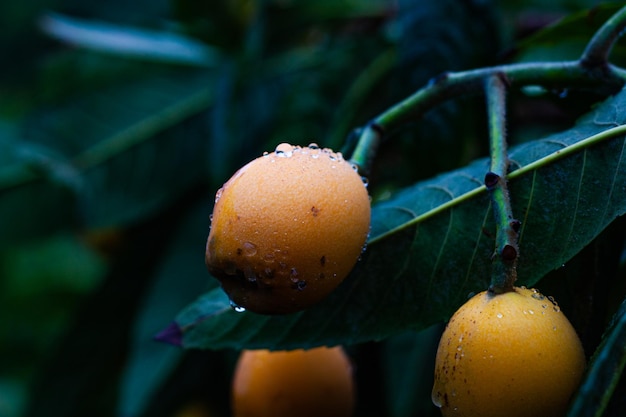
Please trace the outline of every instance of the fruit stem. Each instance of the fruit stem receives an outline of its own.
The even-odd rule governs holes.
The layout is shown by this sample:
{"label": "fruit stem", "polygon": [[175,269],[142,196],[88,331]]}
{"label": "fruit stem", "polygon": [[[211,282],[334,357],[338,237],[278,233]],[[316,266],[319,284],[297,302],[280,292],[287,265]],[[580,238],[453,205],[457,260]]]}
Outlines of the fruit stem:
{"label": "fruit stem", "polygon": [[383,129],[372,122],[365,127],[360,135],[349,161],[357,166],[361,175],[368,176],[370,172],[372,163],[378,148],[383,139],[384,133]]}
{"label": "fruit stem", "polygon": [[508,172],[509,162],[507,151],[506,134],[506,92],[507,84],[503,74],[496,73],[486,79],[485,84],[485,92],[487,104],[488,127],[490,142],[490,170],[485,176],[485,185],[491,197],[496,223],[496,246],[493,261],[490,292],[497,293],[512,291],[517,277],[516,269],[518,256],[518,233],[520,222],[513,217],[506,177]]}

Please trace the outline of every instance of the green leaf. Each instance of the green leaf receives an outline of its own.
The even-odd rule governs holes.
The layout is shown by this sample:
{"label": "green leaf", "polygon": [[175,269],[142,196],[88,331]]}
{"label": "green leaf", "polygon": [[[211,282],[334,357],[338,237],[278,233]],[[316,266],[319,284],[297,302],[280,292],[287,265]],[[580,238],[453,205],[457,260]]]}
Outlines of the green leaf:
{"label": "green leaf", "polygon": [[119,404],[119,416],[139,416],[147,405],[156,401],[155,395],[170,375],[181,359],[183,352],[165,344],[155,343],[154,338],[162,325],[171,320],[171,317],[193,298],[198,292],[217,285],[216,281],[210,280],[206,273],[206,268],[202,262],[204,245],[206,241],[206,231],[209,227],[209,218],[207,212],[208,201],[202,198],[200,206],[196,204],[187,215],[171,242],[171,247],[163,258],[162,263],[151,286],[147,289],[136,318],[126,366],[122,377]]}
{"label": "green leaf", "polygon": [[[127,224],[160,208],[178,197],[191,186],[204,180],[208,141],[202,116],[211,102],[212,93],[210,74],[203,71],[174,71],[170,73],[155,70],[155,74],[131,83],[119,83],[114,87],[85,96],[53,110],[43,109],[25,123],[25,136],[29,140],[63,155],[79,173],[84,186],[80,193],[82,213],[89,227],[117,226]],[[17,187],[14,192],[21,192],[23,187]],[[24,206],[31,201],[23,200]]]}
{"label": "green leaf", "polygon": [[80,175],[67,159],[48,148],[24,141],[12,140],[6,135],[0,141],[0,247],[13,246],[23,241],[52,234],[61,230],[70,228],[77,223],[78,213],[77,203],[79,191],[83,185]]}
{"label": "green leaf", "polygon": [[201,67],[211,67],[215,65],[219,58],[217,51],[196,40],[174,33],[154,31],[105,23],[92,22],[51,13],[42,18],[40,23],[44,32],[57,39],[73,45],[119,56],[127,56],[150,61],[190,65]]}
{"label": "green leaf", "polygon": [[[409,329],[417,330],[447,319],[472,293],[486,289],[489,283],[495,231],[491,213],[490,200],[482,181],[488,169],[488,159],[481,159],[466,167],[417,184],[374,207],[370,243],[362,260],[339,288],[320,304],[304,312],[279,317],[261,316],[251,313],[238,313],[229,308],[227,298],[217,289],[201,297],[176,318],[183,336],[183,346],[196,348],[251,347],[289,348],[325,344],[349,344],[382,339]],[[626,157],[624,135],[626,127],[611,128],[625,123],[626,92],[622,92],[604,102],[570,130],[512,148],[510,155],[515,169],[509,177],[514,214],[523,222],[520,237],[519,285],[533,285],[548,272],[561,266],[591,241],[618,216],[626,213]]]}
{"label": "green leaf", "polygon": [[[388,410],[386,415],[390,417],[431,416],[440,416],[440,410],[432,405],[431,394],[434,378],[433,368],[437,349],[443,326],[436,325],[419,332],[407,332],[389,338],[384,342],[381,368],[384,374],[384,385]],[[407,372],[408,368],[412,372]]]}
{"label": "green leaf", "polygon": [[613,318],[612,322],[605,334],[602,342],[596,351],[589,365],[585,378],[580,387],[567,415],[569,417],[601,417],[620,379],[626,363],[626,319],[626,301],[624,301]]}

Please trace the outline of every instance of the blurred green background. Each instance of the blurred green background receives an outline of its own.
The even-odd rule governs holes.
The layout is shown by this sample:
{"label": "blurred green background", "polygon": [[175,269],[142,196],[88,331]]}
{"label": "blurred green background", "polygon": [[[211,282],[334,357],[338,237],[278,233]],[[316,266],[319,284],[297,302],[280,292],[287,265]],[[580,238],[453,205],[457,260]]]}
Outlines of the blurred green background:
{"label": "blurred green background", "polygon": [[[214,192],[238,166],[285,141],[342,149],[354,136],[352,131],[444,71],[462,70],[517,60],[575,58],[601,19],[526,44],[522,41],[565,16],[598,6],[596,1],[371,0],[328,0],[120,1],[35,0],[0,4],[0,211],[0,417],[157,416],[228,416],[228,386],[236,351],[187,351],[153,341],[153,336],[172,322],[177,313],[199,294],[217,285],[204,268],[203,256]],[[442,105],[383,147],[369,180],[374,201],[406,185],[486,155],[484,108],[469,99]],[[348,348],[356,367],[359,395],[358,416],[438,416],[429,399],[434,354],[440,326],[415,334],[409,333],[381,342]],[[563,108],[548,100],[539,106],[521,100],[510,112],[514,140],[519,141],[566,127],[589,106],[586,101]]]}

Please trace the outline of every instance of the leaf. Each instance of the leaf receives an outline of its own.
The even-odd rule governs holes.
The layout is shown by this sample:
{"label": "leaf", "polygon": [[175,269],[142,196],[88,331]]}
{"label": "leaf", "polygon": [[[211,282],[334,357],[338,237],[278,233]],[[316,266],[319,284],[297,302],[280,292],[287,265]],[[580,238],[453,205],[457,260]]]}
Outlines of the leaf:
{"label": "leaf", "polygon": [[119,416],[139,416],[147,405],[155,401],[155,394],[182,358],[182,350],[154,342],[154,337],[162,323],[167,321],[200,291],[205,290],[211,283],[214,287],[217,282],[209,282],[205,267],[201,261],[203,257],[203,247],[206,240],[205,232],[210,225],[206,207],[209,202],[202,198],[201,205],[196,205],[187,215],[171,242],[171,247],[164,258],[151,286],[147,289],[134,323],[132,342],[129,350],[127,363],[122,377],[119,404]]}
{"label": "leaf", "polygon": [[[183,346],[193,348],[256,347],[289,348],[327,344],[349,344],[382,339],[409,329],[418,330],[447,319],[470,294],[485,289],[489,282],[495,231],[488,194],[481,182],[489,166],[487,159],[481,159],[464,168],[421,182],[373,208],[372,226],[369,246],[362,260],[339,288],[320,304],[304,312],[279,317],[261,316],[251,313],[237,313],[228,307],[228,299],[217,289],[203,296],[178,315],[176,321],[183,334]],[[626,92],[622,92],[603,103],[570,130],[518,146],[511,150],[510,157],[517,168],[509,177],[514,213],[522,222],[520,237],[519,285],[533,285],[548,272],[563,265],[615,219],[626,212],[626,157],[623,127],[597,136],[591,136],[625,123]]]}
{"label": "leaf", "polygon": [[[127,224],[160,208],[203,179],[205,173],[208,142],[201,114],[210,105],[212,93],[209,74],[203,71],[175,71],[171,73],[155,70],[155,74],[133,83],[119,83],[114,87],[85,96],[55,110],[43,109],[26,122],[24,136],[32,142],[61,154],[80,175],[83,186],[80,191],[80,211],[88,227],[101,227]],[[22,200],[23,205],[31,204],[29,200]],[[23,187],[18,187],[13,191],[21,192]],[[12,190],[0,190],[12,195]],[[1,218],[0,223],[5,222],[9,218]],[[63,213],[51,213],[56,216]]]}
{"label": "leaf", "polygon": [[[436,325],[419,332],[409,332],[388,338],[384,343],[381,367],[385,377],[383,385],[385,389],[386,401],[388,408],[386,415],[390,417],[431,416],[437,416],[441,414],[439,409],[433,406],[431,399],[431,393],[434,380],[433,366],[440,337],[444,326]],[[406,371],[411,368],[411,372]]]}
{"label": "leaf", "polygon": [[11,136],[4,136],[0,141],[0,247],[13,246],[27,240],[48,235],[74,226],[77,222],[78,214],[77,203],[79,191],[83,184],[80,175],[63,156],[44,147],[28,142],[8,139]]}
{"label": "leaf", "polygon": [[50,13],[41,18],[40,25],[43,31],[50,36],[62,41],[73,45],[119,56],[125,56],[156,61],[205,67],[211,67],[215,65],[219,58],[217,51],[198,41],[173,33],[143,30],[133,27],[127,27],[105,23],[91,22],[58,14]]}
{"label": "leaf", "polygon": [[569,417],[601,417],[620,379],[626,364],[626,352],[624,348],[626,344],[626,299],[616,313],[611,324],[607,330],[601,343],[590,362],[585,378],[580,387],[567,415]]}

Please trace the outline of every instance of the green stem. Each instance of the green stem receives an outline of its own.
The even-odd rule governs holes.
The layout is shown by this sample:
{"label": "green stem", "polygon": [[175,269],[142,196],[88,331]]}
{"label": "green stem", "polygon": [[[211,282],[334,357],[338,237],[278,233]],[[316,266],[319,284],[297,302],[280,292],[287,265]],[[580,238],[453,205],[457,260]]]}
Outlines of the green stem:
{"label": "green stem", "polygon": [[[552,63],[525,63],[496,66],[460,72],[446,73],[433,80],[429,84],[375,118],[364,128],[358,141],[352,158],[365,171],[369,171],[371,162],[383,135],[393,131],[407,122],[416,119],[434,107],[448,100],[463,95],[483,93],[484,81],[497,73],[504,77],[510,86],[539,85],[549,88],[560,89],[575,86],[582,89],[588,89],[608,95],[618,91],[626,83],[626,71],[620,68],[608,65],[600,77],[590,69],[581,65],[578,60]],[[375,149],[367,149],[372,144]],[[372,141],[372,136],[379,138]]]}
{"label": "green stem", "polygon": [[603,68],[607,66],[608,62],[608,58],[613,46],[623,31],[626,27],[626,6],[618,11],[608,20],[604,24],[594,35],[588,44],[580,59],[581,65],[590,68]]}
{"label": "green stem", "polygon": [[490,193],[496,222],[496,250],[494,255],[490,291],[494,293],[502,293],[512,290],[517,277],[516,270],[518,255],[518,238],[519,222],[513,218],[506,178],[509,164],[506,142],[506,84],[501,75],[495,74],[486,80],[485,85],[490,143],[490,170],[485,177],[485,186]]}
{"label": "green stem", "polygon": [[359,167],[359,172],[363,175],[367,176],[369,174],[374,157],[383,138],[383,130],[375,125],[371,123],[365,127],[359,138],[355,148],[349,161]]}
{"label": "green stem", "polygon": [[[483,92],[484,82],[495,74],[500,74],[505,77],[509,86],[538,85],[555,89],[572,88],[589,89],[608,95],[619,91],[626,82],[626,70],[609,64],[608,57],[614,44],[626,27],[626,5],[612,16],[593,36],[579,60],[573,61],[538,63],[523,63],[497,66],[453,73],[445,73],[431,81],[424,87],[378,116],[364,128],[355,148],[355,156],[351,159],[360,161],[359,166],[366,172],[370,170],[370,165],[383,135],[399,127],[408,121],[419,117],[432,108],[449,99],[463,95],[476,94]],[[363,149],[372,144],[374,149]],[[374,135],[378,140],[371,140]]]}

